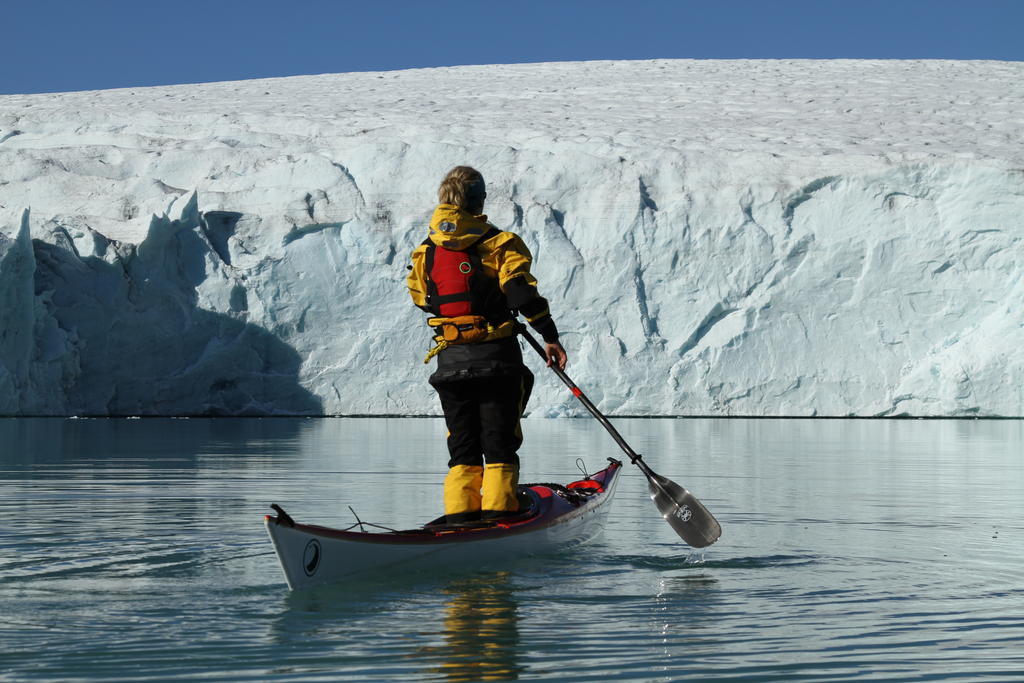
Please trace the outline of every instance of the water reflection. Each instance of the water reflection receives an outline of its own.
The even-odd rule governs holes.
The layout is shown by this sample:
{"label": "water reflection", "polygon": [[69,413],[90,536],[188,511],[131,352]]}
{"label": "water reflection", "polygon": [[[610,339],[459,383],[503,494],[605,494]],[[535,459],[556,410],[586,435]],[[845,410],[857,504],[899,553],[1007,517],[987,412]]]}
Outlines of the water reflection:
{"label": "water reflection", "polygon": [[[370,520],[410,527],[435,513],[440,497],[437,473],[445,461],[441,420],[18,420],[0,420],[0,515],[8,521],[0,555],[1,678],[63,680],[139,677],[385,681],[538,679],[565,673],[574,680],[643,680],[950,678],[1006,680],[1020,670],[1024,568],[1024,422],[715,421],[620,421],[625,439],[649,453],[658,470],[691,488],[719,516],[727,532],[722,541],[697,555],[688,551],[657,513],[635,468],[626,470],[602,543],[541,563],[501,565],[505,573],[471,570],[459,575],[409,571],[302,592],[288,592],[262,525],[268,502],[280,502],[299,520],[338,526],[350,524],[349,504]],[[530,478],[555,481],[574,474],[573,458],[607,453],[607,435],[583,420],[531,421]]]}
{"label": "water reflection", "polygon": [[[206,418],[86,419],[42,418],[0,418],[0,466],[14,466],[19,469],[28,466],[97,460],[108,466],[114,461],[131,461],[131,467],[162,468],[172,459],[175,467],[195,467],[199,457],[207,455],[293,455],[299,451],[298,438],[301,432],[317,428],[320,421],[303,418],[229,419]],[[39,470],[30,473],[37,477]]]}
{"label": "water reflection", "polygon": [[517,680],[526,668],[521,662],[520,604],[513,572],[464,574],[447,580],[424,574],[400,577],[379,577],[285,593],[269,624],[267,639],[279,654],[276,673],[298,672],[311,664],[304,659],[308,648],[316,650],[321,662],[330,661],[325,670],[343,680],[439,680],[455,682]]}
{"label": "water reflection", "polygon": [[430,668],[429,672],[443,675],[445,679],[453,682],[515,680],[523,670],[516,659],[519,649],[518,606],[508,571],[487,576],[467,577],[452,581],[442,591],[447,598],[442,628],[445,647],[435,652],[441,663]]}
{"label": "water reflection", "polygon": [[125,419],[0,419],[0,515],[19,522],[8,530],[6,540],[19,551],[0,556],[0,573],[10,580],[33,583],[66,578],[140,581],[158,575],[163,579],[189,580],[222,570],[210,563],[239,555],[239,548],[249,543],[262,550],[264,539],[253,533],[259,543],[220,531],[222,520],[246,516],[257,520],[266,504],[262,484],[267,472],[294,462],[299,433],[305,428],[305,420]]}

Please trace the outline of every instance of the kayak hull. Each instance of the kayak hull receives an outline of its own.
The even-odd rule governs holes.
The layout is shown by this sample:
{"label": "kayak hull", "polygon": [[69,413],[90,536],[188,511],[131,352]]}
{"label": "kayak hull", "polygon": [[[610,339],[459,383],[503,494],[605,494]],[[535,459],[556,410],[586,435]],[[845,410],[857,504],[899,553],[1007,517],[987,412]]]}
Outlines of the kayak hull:
{"label": "kayak hull", "polygon": [[586,479],[565,486],[538,484],[527,486],[524,491],[532,499],[531,516],[484,526],[456,527],[432,524],[420,528],[403,531],[373,532],[335,529],[293,522],[287,515],[267,515],[264,521],[289,586],[294,590],[346,579],[364,578],[395,570],[416,571],[437,566],[468,566],[502,558],[547,553],[573,547],[591,540],[603,530],[622,464],[612,459],[610,466]]}

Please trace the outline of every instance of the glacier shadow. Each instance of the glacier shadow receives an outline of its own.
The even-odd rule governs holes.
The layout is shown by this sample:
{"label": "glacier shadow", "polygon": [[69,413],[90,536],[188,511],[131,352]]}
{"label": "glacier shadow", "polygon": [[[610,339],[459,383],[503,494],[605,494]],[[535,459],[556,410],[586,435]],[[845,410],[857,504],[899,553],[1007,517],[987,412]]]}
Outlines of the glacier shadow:
{"label": "glacier shadow", "polygon": [[211,245],[198,230],[177,226],[164,234],[159,244],[121,245],[114,243],[101,245],[103,256],[80,256],[70,239],[49,241],[33,240],[36,268],[34,278],[37,307],[36,351],[28,400],[22,402],[22,414],[102,416],[230,416],[322,415],[322,400],[302,386],[299,380],[303,357],[270,331],[247,321],[248,295],[240,279],[224,276],[220,292],[226,314],[201,308],[198,287],[217,269],[226,273]]}
{"label": "glacier shadow", "polygon": [[[201,417],[197,418],[155,417],[142,419],[106,418],[19,417],[0,419],[0,443],[5,444],[4,463],[12,468],[9,474],[11,480],[30,479],[37,475],[33,468],[60,466],[62,475],[70,479],[102,478],[104,474],[95,470],[97,464],[141,470],[175,470],[178,477],[193,477],[202,469],[225,468],[234,456],[261,457],[273,466],[292,467],[294,459],[302,454],[302,435],[315,426],[313,421],[303,417],[287,417],[268,419]],[[216,462],[204,459],[210,456],[223,456],[229,459]]]}

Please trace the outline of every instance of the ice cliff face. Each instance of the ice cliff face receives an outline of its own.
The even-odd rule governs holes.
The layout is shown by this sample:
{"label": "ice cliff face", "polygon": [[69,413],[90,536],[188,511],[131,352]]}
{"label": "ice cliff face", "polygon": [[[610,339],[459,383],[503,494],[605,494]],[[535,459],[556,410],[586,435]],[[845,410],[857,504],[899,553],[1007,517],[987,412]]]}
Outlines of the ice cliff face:
{"label": "ice cliff face", "polygon": [[[718,62],[656,61],[475,67],[0,98],[0,414],[437,414],[423,361],[430,334],[404,291],[406,256],[423,237],[439,180],[453,164],[473,164],[487,176],[491,222],[521,233],[536,255],[536,272],[570,351],[571,375],[606,412],[642,415],[1024,415],[1024,145],[1024,64],[970,62]],[[556,380],[541,376],[531,406],[535,414],[578,412]]]}

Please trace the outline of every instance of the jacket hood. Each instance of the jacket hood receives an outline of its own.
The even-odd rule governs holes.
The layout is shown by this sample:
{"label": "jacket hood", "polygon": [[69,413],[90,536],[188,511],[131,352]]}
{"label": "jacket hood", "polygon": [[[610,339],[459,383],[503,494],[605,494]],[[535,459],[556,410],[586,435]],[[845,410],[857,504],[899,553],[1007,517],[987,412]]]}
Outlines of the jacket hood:
{"label": "jacket hood", "polygon": [[487,221],[487,215],[474,216],[453,205],[445,204],[439,204],[435,210],[430,222],[429,238],[435,245],[448,249],[461,251],[469,247],[493,227]]}

